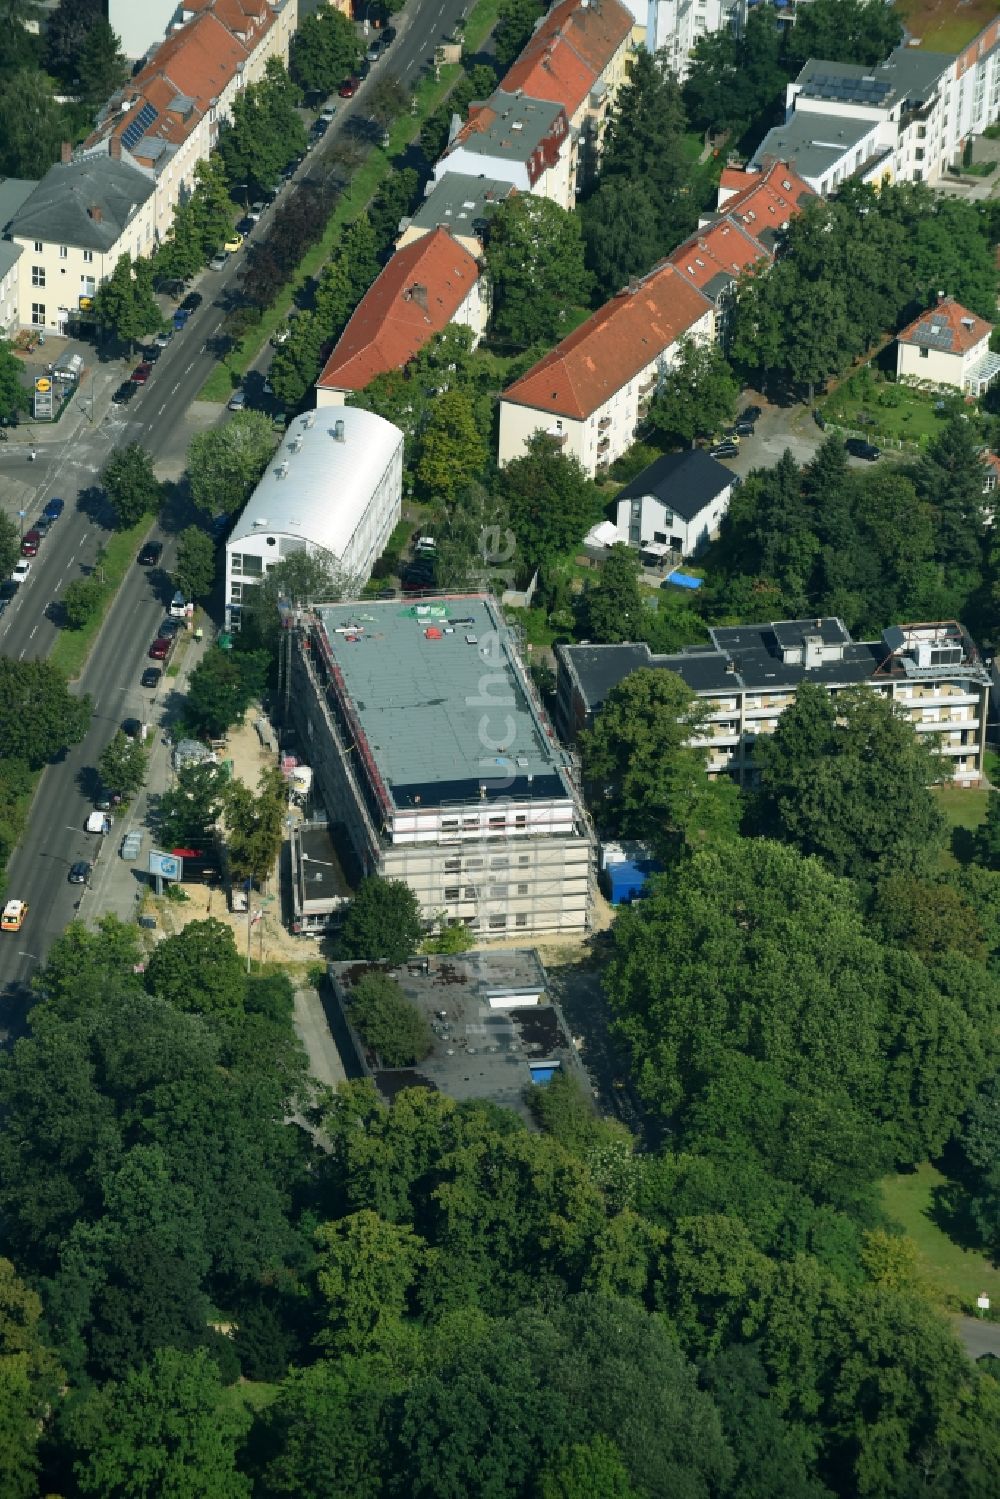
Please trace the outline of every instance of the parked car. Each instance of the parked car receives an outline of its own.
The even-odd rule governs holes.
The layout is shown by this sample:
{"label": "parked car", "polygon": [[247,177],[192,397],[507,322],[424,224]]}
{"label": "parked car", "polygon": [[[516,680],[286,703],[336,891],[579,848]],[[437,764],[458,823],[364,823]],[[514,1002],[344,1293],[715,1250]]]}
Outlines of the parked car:
{"label": "parked car", "polygon": [[157,689],[163,674],[161,670],[157,668],[146,668],[142,673],[140,681],[143,688],[152,689]]}
{"label": "parked car", "polygon": [[44,514],[52,521],[57,520],[63,513],[65,506],[65,501],[59,497],[53,497],[47,503],[44,508]]}
{"label": "parked car", "polygon": [[90,862],[86,861],[78,861],[73,863],[69,871],[68,878],[70,883],[77,884],[85,884],[89,883],[92,870],[92,866]]}
{"label": "parked car", "polygon": [[365,60],[370,64],[376,62],[379,58],[382,50],[380,41],[376,38],[368,47],[365,56]]}
{"label": "parked car", "polygon": [[227,253],[223,251],[216,254],[210,262],[210,270],[220,271],[225,268],[229,257]]}
{"label": "parked car", "polygon": [[881,456],[881,450],[875,445],[859,438],[849,438],[844,441],[845,448],[849,454],[860,459],[870,462],[877,461]]}
{"label": "parked car", "polygon": [[285,432],[287,421],[287,417],[284,411],[275,412],[272,418],[272,429],[277,432]]}
{"label": "parked car", "polygon": [[238,231],[234,229],[224,243],[223,247],[226,252],[232,254],[238,252],[243,244],[243,235]]}
{"label": "parked car", "polygon": [[154,337],[154,342],[158,348],[165,348],[168,344],[172,335],[170,330],[163,330]]}
{"label": "parked car", "polygon": [[113,807],[121,805],[122,800],[121,794],[106,787],[101,787],[96,795],[94,804],[97,811],[104,812],[110,811]]}
{"label": "parked car", "polygon": [[228,409],[232,411],[242,411],[246,405],[246,394],[242,388],[239,388],[233,392],[228,403]]}
{"label": "parked car", "polygon": [[196,310],[202,304],[203,298],[201,294],[196,291],[191,291],[180,305],[180,309],[190,313]]}
{"label": "parked car", "polygon": [[826,430],[826,421],[821,411],[817,408],[812,410],[812,416],[815,423],[820,430]]}
{"label": "parked car", "polygon": [[738,444],[729,438],[710,447],[709,452],[709,456],[716,458],[729,458],[738,456],[740,450]]}
{"label": "parked car", "polygon": [[182,628],[182,621],[175,618],[167,617],[161,624],[158,630],[158,638],[170,640],[176,636]]}
{"label": "parked car", "polygon": [[30,573],[32,564],[27,558],[21,558],[15,566],[11,574],[11,579],[14,583],[19,585],[26,580]]}
{"label": "parked car", "polygon": [[385,26],[380,34],[381,47],[384,50],[389,47],[396,37],[396,29],[391,26]]}
{"label": "parked car", "polygon": [[20,931],[29,909],[28,903],[18,899],[10,899],[4,904],[0,921],[0,930],[14,932]]}
{"label": "parked car", "polygon": [[745,418],[740,418],[735,422],[732,430],[739,436],[755,436],[755,423]]}
{"label": "parked car", "polygon": [[152,366],[146,362],[142,362],[135,368],[130,377],[131,381],[138,386],[146,383],[152,373]]}
{"label": "parked car", "polygon": [[120,406],[128,404],[134,396],[138,388],[136,384],[131,380],[126,380],[119,385],[112,397],[112,404]]}
{"label": "parked car", "polygon": [[746,421],[754,423],[759,420],[763,413],[761,408],[757,405],[753,404],[749,404],[739,415],[738,421]]}
{"label": "parked car", "polygon": [[142,350],[142,358],[145,363],[151,365],[155,364],[162,352],[161,348],[155,344]]}
{"label": "parked car", "polygon": [[34,528],[43,539],[47,534],[51,527],[52,523],[51,519],[43,513],[36,521]]}
{"label": "parked car", "polygon": [[176,591],[172,597],[169,609],[170,616],[175,619],[186,619],[188,612],[188,604],[184,596],[180,591]]}
{"label": "parked car", "polygon": [[331,104],[324,107],[320,113],[319,118],[329,124],[332,122],[336,114],[336,106]]}
{"label": "parked car", "polygon": [[241,234],[246,235],[252,232],[254,225],[254,221],[248,216],[238,221],[237,228]]}
{"label": "parked car", "polygon": [[164,661],[169,654],[172,642],[162,637],[157,637],[152,643],[148,651],[148,655],[151,660],[158,661]]}
{"label": "parked car", "polygon": [[22,557],[30,558],[37,555],[42,538],[40,533],[36,528],[32,528],[24,536],[21,543],[21,553]]}
{"label": "parked car", "polygon": [[346,99],[354,97],[360,86],[361,79],[356,76],[349,76],[342,83],[338,91],[340,97]]}
{"label": "parked car", "polygon": [[158,565],[163,551],[163,543],[156,541],[147,541],[140,550],[137,560],[138,565],[145,567],[154,567]]}
{"label": "parked car", "polygon": [[174,310],[173,319],[173,327],[175,332],[182,331],[186,324],[190,316],[190,312],[181,306]]}

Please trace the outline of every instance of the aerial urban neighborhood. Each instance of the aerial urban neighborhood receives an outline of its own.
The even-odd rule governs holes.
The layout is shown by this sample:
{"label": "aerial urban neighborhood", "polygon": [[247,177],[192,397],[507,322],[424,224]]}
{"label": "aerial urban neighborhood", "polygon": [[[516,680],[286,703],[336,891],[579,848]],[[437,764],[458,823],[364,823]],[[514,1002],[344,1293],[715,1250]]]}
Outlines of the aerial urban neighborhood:
{"label": "aerial urban neighborhood", "polygon": [[1000,1493],[1000,82],[1000,0],[7,0],[0,40],[0,1286],[0,1499],[992,1499]]}

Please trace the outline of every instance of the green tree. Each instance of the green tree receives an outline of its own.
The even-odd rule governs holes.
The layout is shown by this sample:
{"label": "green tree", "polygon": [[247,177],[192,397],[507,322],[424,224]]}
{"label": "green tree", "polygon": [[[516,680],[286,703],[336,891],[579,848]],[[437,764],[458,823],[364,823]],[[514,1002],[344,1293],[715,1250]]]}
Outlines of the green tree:
{"label": "green tree", "polygon": [[613,176],[601,183],[581,207],[586,263],[602,296],[610,299],[634,277],[646,274],[656,261],[661,247],[658,211],[650,188],[642,181],[631,181],[623,176]]}
{"label": "green tree", "polygon": [[194,275],[206,262],[206,254],[202,239],[202,231],[198,221],[198,207],[193,195],[179,200],[175,206],[170,226],[164,239],[156,250],[153,262],[156,276],[186,280]]}
{"label": "green tree", "polygon": [[704,344],[686,337],[681,342],[677,357],[662,378],[649,413],[650,422],[670,442],[687,442],[693,447],[698,436],[710,436],[732,419],[739,396],[739,387],[721,350],[716,344]]}
{"label": "green tree", "polygon": [[705,750],[691,747],[689,741],[705,734],[705,706],[675,672],[652,669],[632,672],[610,692],[593,728],[581,737],[584,772],[597,825],[615,835],[655,840],[663,849],[685,841],[697,820],[699,804],[708,788]]}
{"label": "green tree", "polygon": [[233,222],[233,205],[230,199],[225,167],[220,156],[214,152],[209,158],[198,162],[195,169],[195,189],[190,201],[201,248],[203,264],[213,255],[228,236]]}
{"label": "green tree", "polygon": [[207,652],[192,673],[188,685],[186,718],[194,729],[210,738],[218,738],[242,718],[250,704],[262,691],[266,679],[267,659],[260,652],[228,651],[217,648]]}
{"label": "green tree", "polygon": [[425,1017],[406,997],[397,981],[382,974],[369,972],[352,985],[350,1001],[351,1020],[366,1043],[386,1067],[410,1066],[428,1056],[433,1044],[433,1034]]}
{"label": "green tree", "polygon": [[66,627],[73,630],[83,629],[101,609],[107,597],[107,589],[97,576],[72,580],[67,586],[60,600]]}
{"label": "green tree", "polygon": [[202,921],[191,922],[178,933],[157,944],[147,961],[145,983],[150,993],[182,1010],[203,1014],[239,1014],[243,1009],[246,981],[243,965],[230,927],[215,918],[208,918]]}
{"label": "green tree", "polygon": [[238,780],[232,781],[228,788],[225,803],[226,837],[231,870],[234,878],[240,882],[251,879],[260,884],[271,877],[282,845],[287,807],[287,787],[277,767],[270,767],[262,772],[255,792]]}
{"label": "green tree", "polygon": [[302,313],[290,323],[288,339],[276,349],[269,370],[269,377],[276,394],[287,408],[296,408],[311,388],[319,372],[321,352],[330,335],[330,330],[317,313],[307,311]]}
{"label": "green tree", "polygon": [[241,619],[240,645],[260,646],[275,655],[280,632],[279,602],[300,606],[320,602],[332,602],[355,595],[360,585],[358,580],[343,572],[333,554],[320,549],[293,553],[268,568],[261,583],[244,591]]}
{"label": "green tree", "polygon": [[428,495],[452,502],[456,492],[480,473],[487,461],[487,448],[476,426],[471,401],[461,389],[450,389],[435,402],[429,420],[422,434],[420,456],[416,470],[417,479]]}
{"label": "green tree", "polygon": [[153,270],[151,262],[142,256],[133,262],[127,254],[120,256],[110,277],[100,284],[94,297],[93,314],[99,326],[110,331],[128,346],[130,354],[134,343],[148,334],[159,331],[164,327],[163,318],[154,297],[152,284]]}
{"label": "green tree", "polygon": [[683,236],[695,227],[695,204],[690,192],[689,171],[682,145],[687,122],[677,82],[664,57],[639,49],[631,58],[628,79],[617,95],[615,108],[609,120],[602,153],[600,179],[602,186],[616,179],[644,186],[657,213],[657,255],[666,254]]}
{"label": "green tree", "polygon": [[288,1499],[381,1499],[383,1490],[381,1466],[385,1461],[384,1421],[395,1391],[387,1380],[382,1359],[322,1359],[310,1366],[290,1370],[269,1413],[269,1432],[272,1438],[265,1478],[268,1493]]}
{"label": "green tree", "polygon": [[128,79],[128,68],[119,37],[105,20],[96,20],[89,28],[78,62],[80,93],[85,102],[95,107],[103,105]]}
{"label": "green tree", "polygon": [[101,476],[101,480],[115,513],[116,526],[123,531],[134,526],[146,515],[157,515],[164,500],[163,486],[156,477],[151,456],[135,441],[112,454]]}
{"label": "green tree", "polygon": [[553,562],[573,546],[579,545],[590,526],[599,518],[601,507],[598,491],[575,458],[564,456],[545,433],[536,433],[528,440],[526,453],[508,464],[501,476],[501,493],[518,546],[517,564],[528,576],[535,567]]}
{"label": "green tree", "polygon": [[761,810],[768,826],[806,852],[818,854],[838,873],[870,881],[887,872],[921,872],[942,842],[942,822],[929,788],[942,774],[940,763],[892,701],[864,687],[843,691],[834,701],[820,685],[801,684],[794,704],[781,715],[774,734],[759,739],[755,753],[759,770]]}
{"label": "green tree", "polygon": [[587,635],[594,641],[602,643],[618,643],[641,638],[645,612],[638,582],[638,555],[626,544],[616,543],[605,558],[597,582],[588,588],[584,596]]}
{"label": "green tree", "polygon": [[299,95],[297,87],[291,83],[280,61],[273,56],[267,61],[264,77],[237,94],[233,102],[231,123],[220,133],[218,148],[231,187],[244,182],[270,188],[278,181],[282,169],[291,158],[305,153],[307,141],[305,128],[295,108]]}
{"label": "green tree", "polygon": [[69,692],[66,679],[58,669],[43,660],[15,660],[0,655],[0,758],[23,761],[33,768],[39,768],[67,748],[82,741],[90,722],[91,706],[89,697],[76,697]]}
{"label": "green tree", "polygon": [[695,45],[682,97],[692,126],[702,131],[729,132],[736,140],[750,133],[756,140],[779,119],[788,73],[782,61],[782,33],[773,5],[760,5],[748,16],[741,35],[725,30],[701,37]]}
{"label": "green tree", "polygon": [[569,329],[567,321],[574,309],[587,303],[592,279],[586,270],[579,218],[550,200],[520,193],[504,201],[491,218],[485,261],[493,295],[493,325],[496,334],[525,349],[540,340],[554,342]]}
{"label": "green tree", "polygon": [[384,961],[391,966],[398,966],[417,951],[423,934],[424,924],[418,900],[409,886],[401,881],[369,876],[361,881],[351,902],[337,942],[339,956],[348,959],[359,958]]}
{"label": "green tree", "polygon": [[47,69],[68,88],[77,81],[80,56],[86,42],[88,31],[101,17],[100,0],[59,0],[59,4],[48,13],[44,30],[45,60]]}
{"label": "green tree", "polygon": [[[427,1264],[427,1246],[409,1226],[387,1223],[374,1212],[365,1209],[319,1227],[316,1236],[319,1257],[317,1280],[323,1303],[325,1325],[317,1338],[321,1345],[335,1354],[357,1354],[377,1346],[388,1329],[403,1322],[414,1286]],[[362,983],[378,977],[370,974]]]}
{"label": "green tree", "polygon": [[13,354],[11,344],[0,339],[0,415],[7,417],[29,410],[31,396],[21,380],[23,367]]}
{"label": "green tree", "polygon": [[10,1260],[0,1259],[0,1432],[0,1488],[13,1499],[30,1499],[38,1493],[37,1480],[38,1460],[36,1451],[39,1434],[57,1391],[61,1373],[54,1358],[42,1341],[42,1305],[38,1295],[19,1279]]}
{"label": "green tree", "polygon": [[261,477],[274,451],[274,439],[269,418],[264,413],[243,411],[238,413],[222,427],[195,435],[188,449],[188,475],[195,503],[210,516],[219,513],[232,514],[241,509]]}
{"label": "green tree", "polygon": [[61,141],[69,131],[66,111],[53,97],[52,79],[32,66],[25,66],[0,81],[0,170],[3,174],[30,180],[40,179],[59,158]]}
{"label": "green tree", "polygon": [[0,513],[0,575],[8,577],[20,556],[20,534],[18,526],[5,514]]}
{"label": "green tree", "polygon": [[362,49],[358,34],[350,18],[330,7],[303,17],[294,38],[291,56],[292,79],[305,90],[318,92],[326,96],[332,93],[346,77],[356,73],[362,54]]}
{"label": "green tree", "polygon": [[494,46],[498,63],[505,69],[515,60],[531,36],[537,22],[544,14],[544,6],[540,0],[500,0]]}
{"label": "green tree", "polygon": [[599,1435],[589,1442],[575,1444],[561,1451],[541,1476],[539,1482],[539,1499],[589,1499],[598,1494],[604,1499],[642,1499],[640,1492],[633,1487],[618,1447],[606,1437]]}
{"label": "green tree", "polygon": [[204,598],[210,593],[215,581],[216,566],[214,545],[211,538],[201,526],[188,526],[178,537],[177,558],[173,573],[174,586],[189,600]]}
{"label": "green tree", "polygon": [[183,766],[178,772],[173,786],[161,794],[157,808],[157,828],[160,841],[169,849],[186,847],[201,848],[211,842],[222,811],[226,782],[222,768],[210,760]]}
{"label": "green tree", "polygon": [[99,757],[97,768],[104,785],[127,797],[138,791],[143,783],[146,771],[146,755],[142,745],[119,729]]}
{"label": "green tree", "polygon": [[835,62],[848,62],[874,66],[880,64],[902,40],[903,30],[899,15],[876,0],[818,0],[810,7],[806,23],[799,33],[793,27],[785,40],[785,59],[793,73],[810,58],[821,58]]}
{"label": "green tree", "polygon": [[169,1347],[156,1352],[150,1364],[106,1385],[83,1404],[70,1425],[78,1457],[75,1470],[80,1493],[107,1499],[191,1499],[211,1495],[215,1499],[245,1499],[250,1493],[249,1481],[236,1470],[236,1450],[252,1419],[245,1407],[223,1400],[217,1366],[203,1350],[188,1354]]}
{"label": "green tree", "polygon": [[977,863],[990,870],[1000,870],[1000,793],[992,789],[988,794],[985,819],[976,830],[973,837],[973,857]]}
{"label": "green tree", "polygon": [[964,414],[954,413],[933,439],[919,461],[916,476],[918,494],[930,506],[935,526],[937,555],[946,568],[967,572],[975,571],[981,560],[981,542],[984,526],[984,462],[977,433]]}

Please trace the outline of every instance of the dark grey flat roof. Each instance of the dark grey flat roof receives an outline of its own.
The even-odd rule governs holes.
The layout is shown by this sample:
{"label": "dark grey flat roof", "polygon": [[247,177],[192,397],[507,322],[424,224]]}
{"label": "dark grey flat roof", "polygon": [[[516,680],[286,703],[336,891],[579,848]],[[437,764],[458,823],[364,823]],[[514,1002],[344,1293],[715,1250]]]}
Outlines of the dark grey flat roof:
{"label": "dark grey flat roof", "polygon": [[662,455],[617,494],[614,502],[649,495],[654,496],[687,521],[691,521],[721,493],[733,484],[732,472],[701,449]]}
{"label": "dark grey flat roof", "polygon": [[152,176],[125,162],[102,155],[92,155],[71,162],[54,164],[14,215],[10,225],[10,233],[18,237],[70,245],[103,253],[115,244],[139,207],[155,192],[155,186]]}
{"label": "dark grey flat roof", "polygon": [[490,218],[497,208],[513,191],[512,185],[483,175],[476,176],[448,171],[438,181],[429,183],[430,191],[410,219],[410,225],[429,230],[444,226],[457,236],[481,237]]}

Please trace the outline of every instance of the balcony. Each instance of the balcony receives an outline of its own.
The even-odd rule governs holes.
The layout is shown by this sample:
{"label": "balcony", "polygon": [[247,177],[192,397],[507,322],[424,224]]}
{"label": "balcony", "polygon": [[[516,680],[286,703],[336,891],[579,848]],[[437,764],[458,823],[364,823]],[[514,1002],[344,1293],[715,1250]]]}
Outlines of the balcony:
{"label": "balcony", "polygon": [[547,429],[545,435],[552,442],[560,449],[566,446],[569,439],[569,433],[555,429]]}
{"label": "balcony", "polygon": [[610,448],[610,437],[606,435],[600,439],[597,445],[597,451],[599,455],[606,454]]}
{"label": "balcony", "polygon": [[598,431],[604,433],[612,426],[612,418],[609,416],[603,416],[598,423]]}

